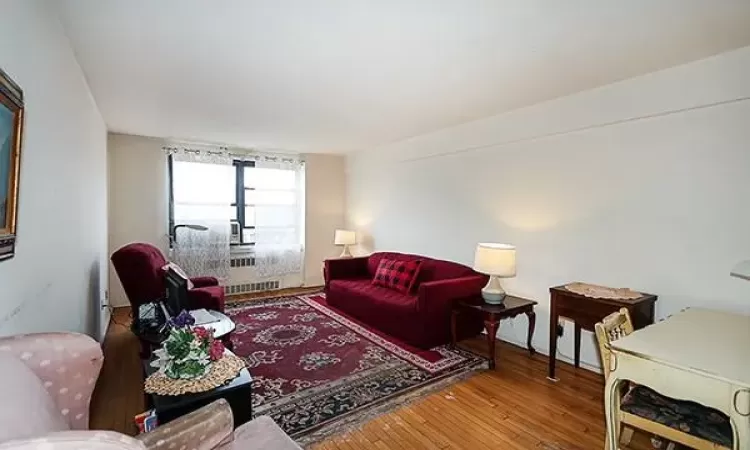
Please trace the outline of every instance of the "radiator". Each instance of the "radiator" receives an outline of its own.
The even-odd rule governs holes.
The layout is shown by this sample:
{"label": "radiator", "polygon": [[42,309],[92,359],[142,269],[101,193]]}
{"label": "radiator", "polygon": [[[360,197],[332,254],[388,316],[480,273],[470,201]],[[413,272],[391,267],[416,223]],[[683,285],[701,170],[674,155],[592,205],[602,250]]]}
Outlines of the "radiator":
{"label": "radiator", "polygon": [[230,267],[234,268],[245,267],[250,267],[255,266],[255,257],[246,256],[240,257],[232,256],[230,259]]}
{"label": "radiator", "polygon": [[233,295],[278,289],[280,288],[280,280],[266,280],[268,281],[256,282],[249,282],[224,286],[225,295]]}

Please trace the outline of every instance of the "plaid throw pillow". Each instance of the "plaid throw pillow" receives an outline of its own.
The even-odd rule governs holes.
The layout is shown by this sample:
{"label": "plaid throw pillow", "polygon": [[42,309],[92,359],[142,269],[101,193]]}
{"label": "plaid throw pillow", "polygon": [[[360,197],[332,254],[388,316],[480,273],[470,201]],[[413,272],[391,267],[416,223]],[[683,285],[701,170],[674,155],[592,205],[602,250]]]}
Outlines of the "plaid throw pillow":
{"label": "plaid throw pillow", "polygon": [[403,261],[390,260],[385,258],[380,261],[371,284],[390,288],[408,294],[411,290],[417,278],[422,262],[421,260]]}

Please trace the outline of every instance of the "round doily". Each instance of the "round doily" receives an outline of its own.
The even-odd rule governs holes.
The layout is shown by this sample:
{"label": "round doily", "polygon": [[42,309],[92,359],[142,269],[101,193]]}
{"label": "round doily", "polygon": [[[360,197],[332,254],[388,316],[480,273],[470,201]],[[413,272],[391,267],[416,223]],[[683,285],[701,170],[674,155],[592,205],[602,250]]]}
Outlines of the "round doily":
{"label": "round doily", "polygon": [[204,376],[198,379],[187,380],[185,379],[172,379],[159,372],[155,372],[146,379],[144,389],[146,393],[161,395],[170,395],[174,396],[189,393],[198,393],[207,391],[213,389],[222,385],[228,381],[234,379],[245,366],[244,360],[234,355],[227,354],[217,361],[212,363],[209,372]]}
{"label": "round doily", "polygon": [[613,288],[585,283],[576,282],[564,286],[565,288],[573,293],[593,298],[614,299],[628,299],[630,300],[639,298],[643,295],[640,292],[634,291],[628,288]]}

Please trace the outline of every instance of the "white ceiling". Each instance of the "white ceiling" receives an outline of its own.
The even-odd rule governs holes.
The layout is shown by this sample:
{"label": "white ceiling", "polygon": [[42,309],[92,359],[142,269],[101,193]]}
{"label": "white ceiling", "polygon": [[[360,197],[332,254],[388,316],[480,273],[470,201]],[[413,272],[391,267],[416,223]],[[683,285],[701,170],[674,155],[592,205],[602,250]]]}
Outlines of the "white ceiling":
{"label": "white ceiling", "polygon": [[59,3],[59,14],[109,129],[116,132],[307,152],[341,152],[364,149],[701,58],[750,44],[750,0],[357,0],[65,0]]}

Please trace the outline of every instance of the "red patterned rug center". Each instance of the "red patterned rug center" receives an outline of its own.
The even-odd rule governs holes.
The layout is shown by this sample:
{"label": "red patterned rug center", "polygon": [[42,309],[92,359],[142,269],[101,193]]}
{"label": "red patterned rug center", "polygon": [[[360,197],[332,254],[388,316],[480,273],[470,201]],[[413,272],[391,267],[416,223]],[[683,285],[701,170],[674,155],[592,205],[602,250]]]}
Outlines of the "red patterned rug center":
{"label": "red patterned rug center", "polygon": [[309,296],[273,298],[230,308],[226,311],[237,324],[233,337],[235,353],[246,361],[253,378],[253,416],[270,415],[288,434],[298,438],[327,425],[336,424],[343,419],[353,420],[352,414],[365,412],[420,389],[443,382],[484,366],[484,360],[468,352],[441,347],[429,350],[416,349],[394,340],[328,307],[323,293]]}

